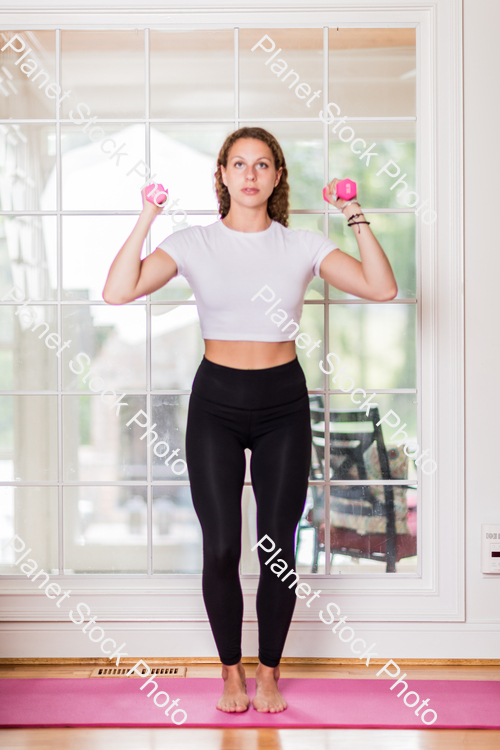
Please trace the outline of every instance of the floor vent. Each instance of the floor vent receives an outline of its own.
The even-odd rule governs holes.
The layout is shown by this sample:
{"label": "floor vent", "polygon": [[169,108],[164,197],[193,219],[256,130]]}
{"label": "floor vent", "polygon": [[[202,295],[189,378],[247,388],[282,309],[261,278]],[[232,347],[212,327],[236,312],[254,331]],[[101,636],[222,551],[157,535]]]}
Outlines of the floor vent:
{"label": "floor vent", "polygon": [[[151,666],[151,676],[155,675],[161,677],[185,677],[187,668],[182,666]],[[99,667],[94,669],[91,674],[91,677],[125,677],[132,667],[130,666],[127,667]],[[147,671],[143,666],[141,675],[134,671],[129,677],[147,677]]]}

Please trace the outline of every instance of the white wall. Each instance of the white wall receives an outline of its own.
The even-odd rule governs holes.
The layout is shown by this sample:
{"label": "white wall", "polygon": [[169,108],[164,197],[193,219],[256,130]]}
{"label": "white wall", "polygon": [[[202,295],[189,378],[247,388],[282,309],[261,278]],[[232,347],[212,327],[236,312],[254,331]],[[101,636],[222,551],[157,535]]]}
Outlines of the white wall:
{"label": "white wall", "polygon": [[[496,0],[463,0],[464,30],[465,242],[466,496],[466,542],[464,551],[466,571],[466,622],[358,622],[354,625],[357,635],[377,644],[379,656],[391,658],[500,658],[500,576],[488,577],[480,572],[480,527],[482,523],[500,523],[500,502],[495,470],[498,463],[495,407],[496,377],[495,359],[500,367],[499,343],[493,322],[500,312],[500,243],[497,239],[499,229],[494,209],[495,198],[500,199],[497,133],[500,122],[500,105],[497,80],[500,69],[500,46],[497,39],[500,22],[500,3]],[[207,622],[133,622],[133,612],[132,619],[128,622],[105,622],[106,631],[126,641],[131,655],[156,656],[207,656],[216,652]],[[69,623],[30,621],[17,622],[0,622],[1,656],[94,656],[99,655],[77,628]],[[284,656],[318,656],[353,657],[347,645],[343,648],[331,631],[317,620],[313,622],[293,622]],[[256,622],[245,623],[243,644],[245,653],[256,653]],[[99,598],[82,594],[80,601],[88,601],[93,612],[97,611]],[[15,595],[6,603],[20,613]],[[442,423],[439,432],[450,428]],[[174,602],[169,598],[169,611]]]}
{"label": "white wall", "polygon": [[498,95],[498,78],[500,71],[500,46],[497,38],[500,25],[500,5],[497,0],[464,0],[464,50],[465,230],[466,440],[466,608],[467,623],[500,623],[500,576],[483,576],[480,567],[480,527],[482,523],[500,523],[500,490],[496,476],[500,442],[497,427],[498,420],[495,396],[498,390],[500,362],[500,339],[496,325],[500,318],[500,230],[495,209],[500,200],[500,160],[499,155],[500,133],[500,99]]}

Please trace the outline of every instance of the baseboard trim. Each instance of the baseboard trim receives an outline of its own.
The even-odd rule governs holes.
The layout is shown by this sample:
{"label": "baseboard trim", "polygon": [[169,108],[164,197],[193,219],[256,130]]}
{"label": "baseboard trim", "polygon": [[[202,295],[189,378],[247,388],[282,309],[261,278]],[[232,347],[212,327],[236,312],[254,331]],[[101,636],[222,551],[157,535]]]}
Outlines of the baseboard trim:
{"label": "baseboard trim", "polygon": [[[48,665],[63,665],[67,666],[78,665],[99,665],[104,664],[109,665],[109,660],[101,658],[43,658],[0,658],[0,665],[21,665],[25,666]],[[397,658],[397,664],[403,666],[500,666],[500,659],[433,659],[411,658]],[[191,666],[205,664],[213,664],[220,665],[220,659],[212,657],[195,657],[177,658],[167,657],[163,659],[156,656],[152,657],[139,656],[120,659],[122,664],[136,664],[140,659],[158,665],[162,664]],[[353,658],[319,658],[297,657],[286,657],[281,659],[281,663],[289,665],[330,665],[334,666],[351,665],[360,665],[359,659]],[[242,664],[254,664],[258,662],[258,657],[243,657]],[[385,664],[389,659],[375,658],[369,661],[374,664]]]}

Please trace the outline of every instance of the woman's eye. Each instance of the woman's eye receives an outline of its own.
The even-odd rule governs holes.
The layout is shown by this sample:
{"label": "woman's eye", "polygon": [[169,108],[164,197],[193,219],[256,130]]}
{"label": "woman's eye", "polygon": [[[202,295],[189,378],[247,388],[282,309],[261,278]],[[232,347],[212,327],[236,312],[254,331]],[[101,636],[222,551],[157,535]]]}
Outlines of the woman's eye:
{"label": "woman's eye", "polygon": [[[259,166],[263,166],[267,168],[268,167],[267,163],[263,162],[261,162],[257,165]],[[236,167],[243,164],[243,162],[239,161],[237,162],[235,162],[234,165]]]}

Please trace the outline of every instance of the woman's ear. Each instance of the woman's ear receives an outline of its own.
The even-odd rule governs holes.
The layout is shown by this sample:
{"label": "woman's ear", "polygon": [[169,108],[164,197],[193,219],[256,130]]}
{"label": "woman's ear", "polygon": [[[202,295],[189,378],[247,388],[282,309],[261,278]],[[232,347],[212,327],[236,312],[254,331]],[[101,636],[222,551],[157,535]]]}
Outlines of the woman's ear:
{"label": "woman's ear", "polygon": [[227,184],[225,178],[225,169],[223,165],[220,165],[221,176],[223,184],[227,187]]}
{"label": "woman's ear", "polygon": [[274,187],[275,187],[279,184],[283,170],[283,169],[281,166],[277,172],[277,174],[276,179]]}

